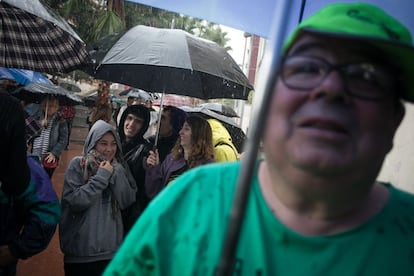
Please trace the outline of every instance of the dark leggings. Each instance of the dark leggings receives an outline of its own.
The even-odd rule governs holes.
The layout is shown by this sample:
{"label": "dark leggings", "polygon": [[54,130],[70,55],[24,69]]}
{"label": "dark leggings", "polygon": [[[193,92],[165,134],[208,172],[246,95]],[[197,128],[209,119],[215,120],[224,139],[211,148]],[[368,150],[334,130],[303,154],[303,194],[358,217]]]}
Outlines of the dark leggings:
{"label": "dark leggings", "polygon": [[51,180],[52,178],[52,176],[55,170],[55,168],[44,168],[48,175]]}
{"label": "dark leggings", "polygon": [[103,261],[92,262],[86,263],[64,263],[64,266],[65,276],[101,276],[103,273],[110,260],[105,260]]}

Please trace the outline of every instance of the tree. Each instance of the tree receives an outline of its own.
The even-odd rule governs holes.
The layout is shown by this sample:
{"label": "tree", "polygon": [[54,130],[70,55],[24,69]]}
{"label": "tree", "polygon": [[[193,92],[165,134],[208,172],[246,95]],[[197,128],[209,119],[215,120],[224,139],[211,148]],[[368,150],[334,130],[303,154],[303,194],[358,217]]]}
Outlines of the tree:
{"label": "tree", "polygon": [[56,11],[60,14],[68,21],[83,40],[87,43],[93,42],[109,34],[123,32],[137,25],[143,25],[162,28],[177,28],[213,41],[225,48],[228,41],[226,37],[227,33],[222,31],[220,26],[202,20],[189,17],[148,6],[122,0],[43,0],[42,2]]}

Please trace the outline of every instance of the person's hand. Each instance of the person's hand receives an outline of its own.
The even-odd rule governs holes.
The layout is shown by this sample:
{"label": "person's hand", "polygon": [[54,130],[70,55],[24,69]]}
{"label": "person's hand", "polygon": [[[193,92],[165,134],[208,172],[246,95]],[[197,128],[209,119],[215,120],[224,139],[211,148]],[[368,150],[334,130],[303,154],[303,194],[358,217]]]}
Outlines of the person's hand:
{"label": "person's hand", "polygon": [[105,160],[106,161],[103,161],[101,162],[99,167],[102,168],[103,168],[112,174],[113,170],[113,167],[110,162]]}
{"label": "person's hand", "polygon": [[54,154],[50,152],[46,153],[45,161],[48,163],[52,163],[56,161],[57,157],[56,159],[56,155],[55,157]]}
{"label": "person's hand", "polygon": [[4,246],[0,246],[0,267],[2,266],[6,266],[10,264],[15,263],[17,260],[17,258],[11,254],[11,253],[8,246],[6,245],[2,245]]}
{"label": "person's hand", "polygon": [[158,165],[159,163],[159,154],[157,149],[154,150],[156,151],[149,151],[149,155],[147,159],[147,164],[149,167]]}

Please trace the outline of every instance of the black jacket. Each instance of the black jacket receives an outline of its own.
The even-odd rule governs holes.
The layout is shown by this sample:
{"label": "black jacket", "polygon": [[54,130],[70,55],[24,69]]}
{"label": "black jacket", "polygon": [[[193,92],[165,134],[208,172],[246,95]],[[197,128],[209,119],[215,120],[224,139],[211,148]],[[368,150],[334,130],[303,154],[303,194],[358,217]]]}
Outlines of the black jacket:
{"label": "black jacket", "polygon": [[[149,154],[151,147],[150,142],[142,137],[148,128],[150,119],[149,109],[142,105],[130,105],[123,113],[121,117],[118,132],[121,140],[123,156],[128,165],[137,185],[136,202],[123,211],[123,218],[125,233],[127,233],[144,210],[148,204],[149,200],[145,192],[145,175],[144,162]],[[123,128],[125,120],[128,114],[132,114],[144,120],[141,128],[137,135],[128,141],[126,139]]]}
{"label": "black jacket", "polygon": [[[7,195],[0,190],[0,245],[7,245],[14,256],[19,259],[25,259],[34,255],[45,249],[48,245],[55,232],[56,228],[61,216],[60,204],[49,177],[40,164],[27,156],[27,163],[30,169],[31,179],[26,190],[18,196]],[[0,267],[0,275],[14,275],[16,268],[16,264],[12,264],[6,267]]]}

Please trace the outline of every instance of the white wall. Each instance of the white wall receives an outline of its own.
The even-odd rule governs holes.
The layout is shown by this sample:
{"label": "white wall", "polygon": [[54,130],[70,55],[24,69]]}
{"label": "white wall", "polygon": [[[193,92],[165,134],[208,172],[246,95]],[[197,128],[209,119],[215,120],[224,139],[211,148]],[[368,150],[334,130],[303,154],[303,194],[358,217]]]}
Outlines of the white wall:
{"label": "white wall", "polygon": [[391,183],[400,188],[408,191],[414,194],[414,105],[410,104],[406,104],[406,114],[401,125],[396,134],[394,141],[394,147],[385,160],[382,170],[379,176],[379,180],[391,182]]}

